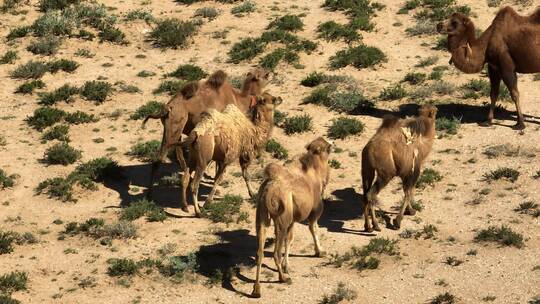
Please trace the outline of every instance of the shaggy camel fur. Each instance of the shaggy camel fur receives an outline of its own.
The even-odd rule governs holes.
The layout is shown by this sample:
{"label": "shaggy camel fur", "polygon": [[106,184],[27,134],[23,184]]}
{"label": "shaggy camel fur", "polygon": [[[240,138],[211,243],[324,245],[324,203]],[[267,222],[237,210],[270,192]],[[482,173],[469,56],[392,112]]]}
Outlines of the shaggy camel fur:
{"label": "shaggy camel fur", "polygon": [[[274,163],[268,165],[265,169],[265,176],[258,194],[256,217],[256,229],[258,243],[256,279],[252,295],[257,298],[261,296],[260,282],[260,274],[267,229],[273,219],[276,237],[275,236],[274,258],[279,274],[279,282],[290,282],[290,278],[285,276],[289,269],[289,253],[293,238],[293,227],[296,222],[309,221],[309,226],[315,245],[315,255],[319,257],[325,255],[318,239],[318,226],[317,222],[323,212],[323,205],[322,198],[324,190],[329,181],[329,170],[328,159],[332,145],[322,138],[318,138],[306,146],[307,152],[294,159],[292,163],[284,166]],[[285,256],[282,260],[283,245],[285,249]]]}
{"label": "shaggy camel fur", "polygon": [[[255,100],[255,96],[261,94],[269,79],[269,72],[262,69],[255,69],[247,74],[242,87],[242,91],[235,90],[227,80],[227,75],[222,71],[218,71],[214,73],[205,81],[188,83],[175,97],[169,101],[162,112],[150,115],[145,118],[143,125],[151,118],[156,119],[161,119],[164,129],[161,145],[157,159],[152,165],[150,184],[148,188],[148,196],[151,196],[153,184],[160,166],[171,149],[176,146],[176,155],[182,171],[186,169],[186,164],[182,150],[179,145],[182,139],[182,134],[189,134],[194,127],[201,119],[201,114],[208,109],[213,108],[222,112],[227,104],[235,104],[241,111],[246,112],[253,106]],[[187,206],[183,205],[182,209],[187,212]],[[185,202],[185,196],[180,200]],[[189,177],[183,177],[184,180]]]}
{"label": "shaggy camel fur", "polygon": [[[393,222],[394,228],[398,229],[407,207],[407,212],[413,216],[415,212],[411,205],[413,198],[415,185],[420,174],[422,164],[432,149],[435,133],[435,123],[437,108],[427,104],[419,109],[419,116],[415,118],[401,119],[391,116],[384,117],[382,124],[364,148],[362,152],[362,168],[363,198],[365,225],[365,231],[381,230],[376,220],[373,205],[377,203],[377,195],[389,182],[394,177],[399,176],[402,180],[405,196],[399,214]],[[369,215],[373,223],[373,230],[369,222]],[[376,183],[373,183],[376,175]]]}
{"label": "shaggy camel fur", "polygon": [[[215,161],[217,169],[213,187],[207,198],[206,203],[211,203],[217,187],[221,181],[228,165],[239,160],[242,171],[242,175],[248,188],[249,196],[254,197],[250,186],[247,168],[265,146],[271,134],[274,124],[274,108],[282,102],[281,97],[274,97],[267,93],[257,97],[256,103],[251,112],[251,117],[247,118],[245,113],[232,104],[228,105],[223,112],[213,109],[209,110],[196,127],[191,132],[186,142],[189,146],[189,165],[183,173],[188,179],[184,179],[181,186],[182,196],[186,197],[187,182],[192,173],[194,174],[190,183],[196,215],[200,216],[198,201],[198,191],[200,182],[207,167],[211,161]],[[186,200],[181,203],[187,205]]]}
{"label": "shaggy camel fur", "polygon": [[520,104],[517,73],[535,73],[540,72],[540,9],[531,15],[526,17],[518,15],[511,7],[506,7],[500,10],[489,27],[480,37],[476,37],[474,24],[469,18],[462,14],[458,13],[453,14],[449,19],[437,26],[439,32],[448,34],[448,49],[452,54],[450,62],[454,64],[458,69],[466,73],[477,73],[481,71],[485,63],[488,63],[488,71],[491,87],[490,97],[491,101],[488,117],[487,124],[491,124],[494,116],[494,112],[499,93],[501,78],[507,87],[516,106],[517,116],[517,124],[513,127],[520,130],[525,128],[524,120]]}

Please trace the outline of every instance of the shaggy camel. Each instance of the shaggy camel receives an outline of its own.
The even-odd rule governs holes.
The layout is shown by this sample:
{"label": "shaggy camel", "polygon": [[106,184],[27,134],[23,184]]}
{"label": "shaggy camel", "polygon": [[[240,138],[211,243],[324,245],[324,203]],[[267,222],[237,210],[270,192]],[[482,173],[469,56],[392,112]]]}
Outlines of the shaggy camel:
{"label": "shaggy camel", "polygon": [[[252,297],[261,297],[260,280],[260,274],[267,229],[273,219],[276,237],[275,236],[274,258],[279,274],[279,282],[290,282],[290,278],[285,276],[289,269],[289,253],[293,238],[293,227],[296,222],[309,221],[309,227],[315,244],[315,255],[319,257],[325,255],[318,239],[318,226],[317,222],[323,212],[323,205],[322,198],[324,190],[329,181],[329,170],[328,159],[332,144],[320,137],[310,143],[306,146],[307,152],[297,157],[289,164],[284,166],[274,163],[268,165],[265,169],[265,176],[258,193],[256,217],[256,230],[258,243],[256,279],[253,290]],[[282,260],[282,251],[285,246],[285,255]]]}
{"label": "shaggy camel", "polygon": [[[393,116],[386,116],[376,133],[365,146],[362,152],[362,168],[363,198],[365,226],[365,231],[381,230],[376,219],[373,205],[378,203],[377,195],[389,182],[392,178],[397,176],[401,178],[405,195],[399,214],[393,222],[394,228],[399,229],[406,208],[409,215],[414,215],[415,211],[412,206],[415,185],[420,173],[422,164],[432,149],[435,133],[435,123],[437,108],[430,105],[424,105],[419,110],[419,116],[415,118],[399,119]],[[373,223],[373,229],[369,222],[369,215]],[[377,178],[374,184],[375,174]]]}
{"label": "shaggy camel", "polygon": [[485,63],[488,63],[488,71],[491,87],[490,97],[491,101],[488,117],[487,124],[491,124],[494,116],[494,112],[499,93],[501,78],[507,87],[516,106],[517,116],[517,122],[514,129],[525,129],[524,120],[520,104],[517,73],[533,73],[540,72],[540,9],[531,15],[526,17],[518,15],[511,7],[506,7],[500,10],[489,27],[480,37],[476,37],[474,23],[463,14],[455,13],[446,21],[437,25],[438,32],[448,34],[448,49],[452,55],[450,61],[460,70],[466,73],[477,73],[481,71]]}
{"label": "shaggy camel", "polygon": [[[201,114],[208,109],[212,108],[222,111],[229,104],[234,104],[242,111],[247,112],[254,104],[255,96],[261,94],[269,79],[269,72],[262,69],[255,69],[247,74],[242,87],[241,91],[235,90],[227,80],[227,75],[222,71],[218,71],[214,73],[205,81],[188,83],[180,92],[168,102],[161,113],[153,114],[146,117],[143,123],[143,125],[150,119],[161,119],[164,129],[161,145],[157,159],[152,165],[150,184],[148,188],[148,196],[152,196],[152,188],[160,166],[171,149],[176,146],[176,155],[182,171],[186,169],[186,163],[182,151],[179,147],[183,134],[189,134],[194,127],[201,119]],[[182,204],[182,209],[187,212],[187,206]],[[181,197],[181,201],[185,201],[185,197]],[[184,181],[189,177],[183,176]]]}
{"label": "shaggy camel", "polygon": [[[247,117],[245,113],[232,104],[227,105],[223,113],[211,108],[195,128],[191,132],[186,142],[189,147],[189,165],[182,174],[188,178],[184,179],[181,186],[182,196],[186,197],[187,184],[190,176],[194,173],[190,183],[196,215],[201,215],[198,203],[198,189],[205,170],[211,161],[215,161],[217,169],[213,187],[207,198],[206,203],[211,203],[217,187],[221,181],[228,165],[239,159],[243,177],[247,186],[249,194],[253,197],[247,169],[252,162],[265,146],[271,134],[274,124],[274,108],[282,102],[281,97],[274,97],[267,93],[257,97],[256,102],[250,113],[251,117]],[[187,201],[182,201],[183,206],[187,205]]]}

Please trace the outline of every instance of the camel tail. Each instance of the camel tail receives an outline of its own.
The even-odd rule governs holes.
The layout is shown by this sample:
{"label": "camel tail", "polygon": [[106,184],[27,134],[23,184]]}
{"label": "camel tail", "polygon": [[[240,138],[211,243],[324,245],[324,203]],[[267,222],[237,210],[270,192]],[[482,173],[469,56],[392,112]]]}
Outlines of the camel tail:
{"label": "camel tail", "polygon": [[[279,178],[283,172],[284,168],[277,164],[273,163],[265,167],[264,180],[259,192],[259,204],[264,204],[265,208],[272,217],[277,217],[284,213],[286,209],[292,209],[292,194],[290,191],[285,191],[283,185],[280,183]],[[290,204],[291,208],[287,208]]]}
{"label": "camel tail", "polygon": [[143,121],[142,126],[144,127],[148,120],[151,119],[162,119],[167,117],[169,113],[169,109],[168,107],[164,107],[159,113],[154,113],[147,115]]}

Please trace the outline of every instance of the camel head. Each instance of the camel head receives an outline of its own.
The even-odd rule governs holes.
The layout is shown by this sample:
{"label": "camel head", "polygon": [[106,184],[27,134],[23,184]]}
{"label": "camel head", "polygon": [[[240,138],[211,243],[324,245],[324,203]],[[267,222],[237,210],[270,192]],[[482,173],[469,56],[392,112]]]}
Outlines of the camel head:
{"label": "camel head", "polygon": [[252,120],[256,123],[262,121],[271,122],[273,126],[274,117],[274,113],[275,107],[282,103],[282,97],[275,97],[271,95],[267,92],[265,92],[261,95],[256,97],[256,103],[252,111]]}
{"label": "camel head", "polygon": [[306,147],[306,150],[310,153],[316,155],[322,155],[320,156],[326,159],[327,159],[331,151],[332,143],[326,140],[322,137],[318,137],[318,138],[309,143]]}
{"label": "camel head", "polygon": [[243,86],[242,91],[248,94],[257,95],[261,94],[262,90],[268,84],[270,77],[270,72],[260,68],[257,68],[247,73],[244,82]]}
{"label": "camel head", "polygon": [[474,25],[470,18],[463,14],[459,13],[454,13],[446,20],[437,24],[437,29],[439,33],[448,35],[448,40],[449,42],[448,47],[452,52],[452,41],[455,40],[464,42],[460,47],[464,48],[465,58],[469,58],[473,55],[471,45],[470,47],[471,40],[475,38],[474,29]]}
{"label": "camel head", "polygon": [[436,117],[437,111],[438,111],[436,107],[428,104],[429,105],[422,105],[419,109],[419,116],[422,117],[426,117],[431,119],[435,119]]}

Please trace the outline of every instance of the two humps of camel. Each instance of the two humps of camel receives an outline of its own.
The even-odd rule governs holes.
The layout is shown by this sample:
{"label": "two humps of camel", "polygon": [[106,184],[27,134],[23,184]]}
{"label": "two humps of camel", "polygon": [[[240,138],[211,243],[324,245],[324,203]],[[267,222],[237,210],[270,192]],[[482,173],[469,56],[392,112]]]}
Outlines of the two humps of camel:
{"label": "two humps of camel", "polygon": [[[399,213],[393,222],[394,228],[399,229],[406,210],[409,215],[414,215],[415,211],[411,205],[414,199],[414,188],[420,174],[422,165],[432,148],[436,131],[435,124],[437,108],[431,105],[420,106],[418,117],[405,119],[400,119],[393,116],[386,116],[376,133],[365,146],[362,152],[362,166],[361,171],[363,187],[363,199],[365,226],[365,231],[381,230],[377,222],[373,206],[378,203],[377,194],[396,176],[401,178],[405,195]],[[369,220],[371,216],[372,227]]]}
{"label": "two humps of camel", "polygon": [[[206,80],[189,83],[182,88],[181,92],[171,99],[160,113],[150,115],[145,118],[143,125],[150,119],[161,119],[163,126],[163,137],[157,159],[152,166],[150,182],[147,195],[151,198],[153,185],[160,166],[171,149],[175,148],[181,172],[189,169],[184,156],[181,143],[183,134],[188,135],[202,119],[202,114],[211,108],[222,112],[228,104],[234,104],[242,113],[248,113],[255,105],[257,96],[261,95],[263,89],[269,81],[270,73],[262,69],[255,69],[247,73],[241,90],[234,89],[229,81],[226,73],[220,70],[212,74]],[[188,212],[185,191],[181,191],[182,195],[180,199],[182,211]],[[186,185],[189,181],[189,176],[183,175],[182,185]]]}
{"label": "two humps of camel", "polygon": [[[318,239],[318,226],[317,222],[323,212],[323,203],[322,198],[324,190],[329,181],[329,170],[328,159],[332,145],[322,138],[318,138],[306,146],[307,152],[294,158],[292,162],[285,166],[274,163],[270,164],[265,168],[264,179],[258,191],[256,217],[256,231],[258,244],[257,255],[256,281],[253,288],[252,297],[261,297],[260,276],[266,236],[266,232],[272,221],[274,222],[276,238],[274,249],[274,260],[278,270],[280,282],[287,282],[291,280],[287,275],[289,268],[289,253],[293,238],[293,227],[296,222],[309,221],[309,227],[314,240],[316,257],[325,255]],[[286,249],[283,257],[283,248]]]}
{"label": "two humps of camel", "polygon": [[470,18],[460,13],[455,13],[448,19],[437,26],[440,33],[448,34],[448,49],[452,55],[450,61],[460,70],[466,73],[479,73],[487,62],[491,89],[490,95],[491,101],[487,122],[488,125],[492,124],[496,104],[499,94],[501,79],[509,90],[516,107],[517,115],[517,123],[513,128],[518,129],[524,129],[525,125],[520,103],[517,73],[540,73],[540,8],[529,16],[520,16],[510,7],[506,7],[500,10],[490,25],[480,37],[476,37],[475,27]]}

